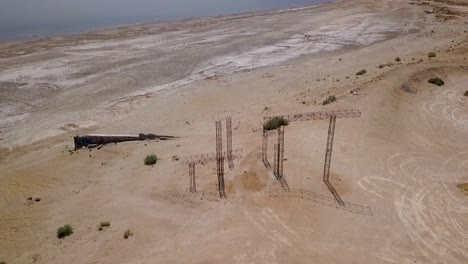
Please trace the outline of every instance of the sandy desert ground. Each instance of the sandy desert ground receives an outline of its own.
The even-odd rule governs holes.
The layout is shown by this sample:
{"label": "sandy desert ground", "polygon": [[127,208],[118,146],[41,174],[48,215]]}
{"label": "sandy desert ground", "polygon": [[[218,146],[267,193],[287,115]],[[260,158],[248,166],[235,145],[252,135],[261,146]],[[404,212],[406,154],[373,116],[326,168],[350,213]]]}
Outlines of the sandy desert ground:
{"label": "sandy desert ground", "polygon": [[[132,26],[98,31],[74,36],[0,44],[0,260],[9,263],[403,263],[468,264],[468,196],[457,185],[468,182],[468,100],[464,94],[468,89],[468,0],[345,0],[340,2],[304,8]],[[328,120],[293,122],[285,128],[284,174],[292,192],[286,194],[261,160],[262,123],[265,116],[359,108],[361,118],[338,119],[332,160],[331,181],[347,206],[338,207],[322,179]],[[216,163],[196,166],[197,193],[189,193],[188,167],[180,162],[187,156],[215,152],[215,120],[223,120],[227,115],[233,118],[233,149],[243,149],[243,158],[237,159],[233,170],[225,169],[227,199],[221,201],[217,193]],[[151,133],[178,136],[174,140],[129,142],[107,145],[100,149],[73,151],[73,135],[86,133],[121,134]],[[57,227],[70,223],[75,233],[63,239],[56,238]],[[153,152],[160,158],[155,166],[144,166],[143,159]],[[433,77],[441,77],[446,84],[438,87],[426,81]],[[323,107],[321,102],[332,94],[339,99]],[[110,221],[111,226],[101,231],[96,228],[101,221]],[[122,236],[128,228],[135,234],[126,240]],[[28,197],[41,197],[40,202],[30,201]],[[436,52],[436,57],[428,58],[428,52]],[[362,68],[368,73],[356,75]],[[272,134],[270,144],[277,138]]]}

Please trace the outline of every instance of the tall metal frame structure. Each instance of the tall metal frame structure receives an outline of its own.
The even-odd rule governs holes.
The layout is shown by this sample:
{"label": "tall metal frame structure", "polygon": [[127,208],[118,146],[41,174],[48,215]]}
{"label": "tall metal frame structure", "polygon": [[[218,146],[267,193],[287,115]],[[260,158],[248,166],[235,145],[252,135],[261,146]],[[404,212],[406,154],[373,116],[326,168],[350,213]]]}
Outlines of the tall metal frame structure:
{"label": "tall metal frame structure", "polygon": [[220,198],[226,198],[224,179],[224,160],[222,148],[222,132],[221,121],[216,121],[216,152],[217,168],[218,184],[218,188],[220,196]]}
{"label": "tall metal frame structure", "polygon": [[273,168],[273,173],[277,180],[279,180],[278,173],[278,144],[274,144],[274,151]]}
{"label": "tall metal frame structure", "polygon": [[[196,185],[196,176],[195,172],[197,163],[198,164],[203,165],[205,165],[209,163],[217,161],[217,154],[216,152],[214,153],[204,154],[185,157],[182,161],[182,164],[187,165],[188,165],[189,169],[189,182],[190,192],[194,192],[193,193],[197,192]],[[233,160],[242,158],[243,156],[243,150],[241,149],[237,149],[232,152],[232,156]],[[224,151],[222,157],[224,157],[228,154]]]}
{"label": "tall metal frame structure", "polygon": [[196,185],[195,168],[195,164],[196,163],[192,162],[190,163],[189,164],[189,176],[190,188],[190,192],[195,193],[196,191]]}
{"label": "tall metal frame structure", "polygon": [[217,165],[218,190],[221,198],[226,198],[224,178],[224,162],[226,158],[230,169],[234,169],[234,160],[243,157],[243,150],[241,149],[233,150],[232,145],[233,138],[232,127],[232,118],[228,115],[226,118],[226,146],[227,150],[223,153],[222,120],[215,121],[216,133],[216,152],[212,153],[189,156],[185,157],[182,161],[182,164],[189,166],[189,186],[190,192],[196,192],[196,179],[195,170],[197,164],[205,165],[208,163],[216,161]]}
{"label": "tall metal frame structure", "polygon": [[[345,206],[345,204],[330,182],[329,179],[331,164],[331,158],[333,147],[334,134],[335,132],[337,118],[356,118],[361,116],[361,112],[358,110],[340,110],[336,111],[321,111],[286,115],[276,116],[264,117],[264,123],[276,117],[282,118],[290,122],[297,121],[322,120],[329,119],[329,126],[326,150],[325,157],[323,179],[324,182],[335,197],[335,199],[340,206]],[[273,146],[275,146],[273,172],[278,180],[280,180],[282,185],[285,190],[289,191],[289,188],[285,179],[283,171],[284,151],[284,127],[279,129],[278,130],[278,143]],[[267,168],[270,168],[267,158],[268,150],[268,132],[263,129],[262,148],[262,158],[263,162]]]}
{"label": "tall metal frame structure", "polygon": [[226,138],[227,142],[226,146],[227,150],[227,156],[228,166],[230,170],[233,170],[234,168],[234,164],[232,154],[232,120],[230,116],[228,117],[226,117]]}
{"label": "tall metal frame structure", "polygon": [[278,128],[278,170],[277,172],[280,178],[284,179],[283,169],[284,153],[284,126],[280,126],[282,127]]}

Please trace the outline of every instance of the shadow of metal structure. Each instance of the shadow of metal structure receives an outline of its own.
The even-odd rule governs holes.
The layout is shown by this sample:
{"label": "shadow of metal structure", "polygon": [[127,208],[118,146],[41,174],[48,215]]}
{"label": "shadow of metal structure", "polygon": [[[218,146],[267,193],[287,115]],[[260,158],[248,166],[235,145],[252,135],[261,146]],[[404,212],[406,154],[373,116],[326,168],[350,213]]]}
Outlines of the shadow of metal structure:
{"label": "shadow of metal structure", "polygon": [[339,204],[335,198],[326,196],[316,193],[312,191],[300,189],[291,189],[288,193],[281,188],[274,188],[269,190],[269,198],[293,198],[309,200],[316,202],[316,203],[346,211],[357,214],[365,215],[369,216],[373,216],[370,206],[346,202],[343,202],[343,205]]}

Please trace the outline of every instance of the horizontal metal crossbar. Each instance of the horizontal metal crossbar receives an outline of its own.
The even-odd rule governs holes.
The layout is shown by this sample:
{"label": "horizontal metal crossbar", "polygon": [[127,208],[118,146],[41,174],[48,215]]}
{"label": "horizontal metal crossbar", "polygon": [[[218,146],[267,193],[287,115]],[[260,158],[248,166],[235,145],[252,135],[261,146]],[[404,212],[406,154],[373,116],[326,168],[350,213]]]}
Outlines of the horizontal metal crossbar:
{"label": "horizontal metal crossbar", "polygon": [[358,110],[339,110],[335,111],[321,111],[304,113],[285,115],[272,116],[268,117],[264,117],[264,122],[266,122],[272,119],[272,118],[279,117],[283,118],[290,122],[295,121],[323,120],[331,118],[329,117],[335,114],[336,118],[357,118],[361,116],[361,112]]}
{"label": "horizontal metal crossbar", "polygon": [[[205,154],[190,156],[184,158],[182,162],[185,165],[192,163],[195,164],[200,164],[204,165],[210,162],[214,162],[217,161],[216,153],[208,153],[210,154]],[[243,157],[243,152],[242,148],[237,150],[233,150],[232,153],[232,158],[233,160],[238,159]],[[223,157],[227,157],[227,152],[223,152]]]}
{"label": "horizontal metal crossbar", "polygon": [[365,205],[361,205],[347,202],[344,202],[344,206],[339,204],[334,197],[330,197],[319,194],[308,190],[298,189],[291,189],[287,193],[284,189],[274,188],[275,189],[270,189],[269,194],[269,198],[296,198],[301,199],[310,200],[323,205],[337,208],[346,211],[358,214],[373,216],[373,214],[370,207]]}

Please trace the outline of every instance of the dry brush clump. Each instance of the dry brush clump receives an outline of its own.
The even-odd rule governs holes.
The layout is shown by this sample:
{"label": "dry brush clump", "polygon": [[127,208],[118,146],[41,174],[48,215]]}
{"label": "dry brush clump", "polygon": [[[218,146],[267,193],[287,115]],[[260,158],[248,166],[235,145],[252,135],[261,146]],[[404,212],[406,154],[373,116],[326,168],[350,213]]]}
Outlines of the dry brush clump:
{"label": "dry brush clump", "polygon": [[287,120],[282,117],[274,117],[264,124],[264,129],[267,130],[273,130],[278,128],[282,126],[286,126],[290,123]]}
{"label": "dry brush clump", "polygon": [[428,55],[429,58],[432,58],[436,57],[436,53],[434,52],[429,52]]}
{"label": "dry brush clump", "polygon": [[325,100],[322,102],[322,105],[325,105],[330,104],[336,101],[337,100],[336,96],[332,95],[330,96]]}
{"label": "dry brush clump", "polygon": [[133,232],[129,229],[125,231],[124,234],[124,239],[127,239],[131,236],[133,236]]}
{"label": "dry brush clump", "polygon": [[154,154],[149,154],[151,155],[147,155],[144,160],[144,164],[148,166],[151,166],[156,164],[158,159],[156,155]]}
{"label": "dry brush clump", "polygon": [[428,83],[434,84],[438,86],[441,86],[445,84],[443,80],[442,79],[438,77],[435,77],[430,79],[429,78]]}
{"label": "dry brush clump", "polygon": [[358,75],[363,75],[367,73],[367,70],[363,69],[364,70],[361,70],[355,74],[357,75],[360,76]]}
{"label": "dry brush clump", "polygon": [[103,228],[110,227],[110,225],[111,225],[109,221],[103,221],[105,222],[101,222],[98,227],[98,231],[101,231],[105,229]]}
{"label": "dry brush clump", "polygon": [[69,225],[68,224],[58,228],[57,233],[57,237],[60,239],[62,239],[73,234],[73,228]]}

